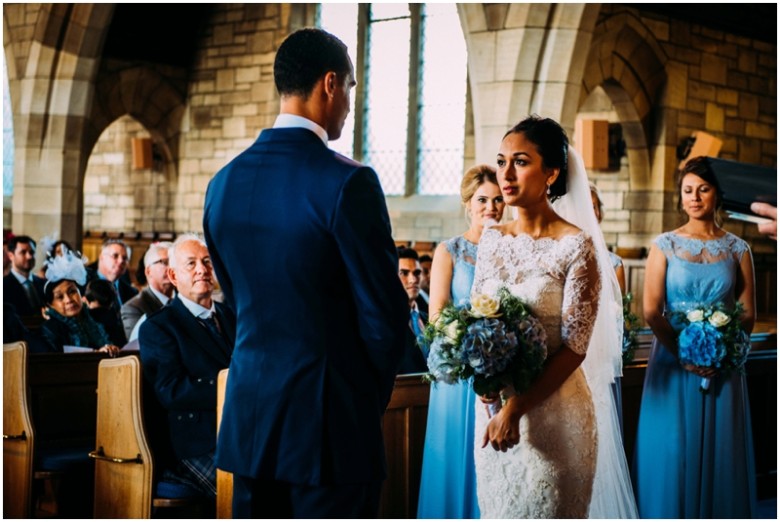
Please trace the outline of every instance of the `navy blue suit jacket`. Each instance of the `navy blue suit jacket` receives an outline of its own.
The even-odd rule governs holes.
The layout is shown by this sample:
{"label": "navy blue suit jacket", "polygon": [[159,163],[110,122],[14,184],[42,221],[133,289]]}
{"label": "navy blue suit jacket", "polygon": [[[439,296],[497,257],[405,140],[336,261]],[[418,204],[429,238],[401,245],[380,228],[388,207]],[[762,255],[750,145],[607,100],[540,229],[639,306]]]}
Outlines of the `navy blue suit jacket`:
{"label": "navy blue suit jacket", "polygon": [[215,270],[227,303],[237,314],[236,346],[230,368],[217,454],[217,466],[243,476],[308,485],[356,484],[382,480],[386,474],[381,423],[403,352],[408,309],[406,296],[397,274],[398,261],[383,193],[375,171],[331,151],[313,132],[301,128],[264,130],[254,144],[217,173],[208,186],[204,212],[204,231]]}
{"label": "navy blue suit jacket", "polygon": [[[21,317],[30,316],[41,316],[41,308],[35,309],[30,305],[27,295],[22,285],[11,272],[3,277],[3,302],[11,304],[14,308],[17,315]],[[33,276],[33,287],[36,291],[41,307],[45,306],[44,288],[46,280],[34,275]]]}
{"label": "navy blue suit jacket", "polygon": [[192,314],[177,296],[166,306],[149,316],[139,329],[139,347],[144,377],[150,383],[161,406],[167,411],[168,425],[173,449],[178,459],[200,456],[215,449],[216,444],[216,407],[217,401],[216,382],[219,371],[229,366],[235,331],[235,320],[233,314],[219,303],[215,303],[218,320],[229,341],[223,346]]}

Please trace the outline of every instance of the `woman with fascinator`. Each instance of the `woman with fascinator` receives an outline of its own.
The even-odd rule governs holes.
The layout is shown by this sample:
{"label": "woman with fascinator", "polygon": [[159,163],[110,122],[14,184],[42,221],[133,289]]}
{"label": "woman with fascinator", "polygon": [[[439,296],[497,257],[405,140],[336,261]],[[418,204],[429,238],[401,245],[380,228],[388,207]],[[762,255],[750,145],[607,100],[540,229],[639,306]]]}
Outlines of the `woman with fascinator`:
{"label": "woman with fascinator", "polygon": [[86,270],[82,258],[66,248],[62,255],[58,255],[48,259],[46,263],[48,280],[44,288],[47,320],[42,324],[41,331],[44,338],[49,343],[51,351],[64,352],[64,346],[75,346],[89,348],[102,352],[106,352],[113,356],[121,349],[112,344],[103,326],[90,315],[88,307],[84,306],[79,288],[86,283]]}
{"label": "woman with fascinator", "polygon": [[545,328],[548,356],[541,374],[525,392],[518,394],[512,389],[502,391],[503,407],[493,416],[484,403],[476,405],[475,456],[479,508],[482,518],[635,518],[637,513],[610,386],[621,372],[622,308],[617,281],[592,206],[588,181],[582,162],[570,146],[565,132],[556,121],[532,116],[520,122],[504,136],[497,157],[497,177],[506,204],[515,208],[515,221],[485,229],[479,244],[472,294],[496,294],[503,287],[526,303]]}

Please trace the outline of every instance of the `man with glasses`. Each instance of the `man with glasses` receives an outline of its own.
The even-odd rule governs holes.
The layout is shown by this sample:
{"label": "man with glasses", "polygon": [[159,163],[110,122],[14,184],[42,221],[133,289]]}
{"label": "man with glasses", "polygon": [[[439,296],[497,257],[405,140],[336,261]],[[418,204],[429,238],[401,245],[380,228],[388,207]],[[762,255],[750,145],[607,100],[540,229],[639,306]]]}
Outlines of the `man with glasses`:
{"label": "man with glasses", "polygon": [[165,306],[172,297],[174,292],[174,287],[167,275],[168,261],[168,250],[171,245],[169,241],[152,243],[144,256],[145,274],[148,286],[143,289],[139,294],[128,301],[121,307],[121,316],[125,332],[129,341],[133,341],[137,336],[137,330],[136,325],[142,321],[142,316],[147,316]]}
{"label": "man with glasses", "polygon": [[91,265],[88,271],[88,282],[96,278],[107,280],[113,284],[117,294],[118,306],[120,307],[139,293],[125,277],[128,269],[129,254],[129,250],[127,246],[122,240],[116,239],[108,239],[103,243],[100,255],[97,262],[97,266]]}

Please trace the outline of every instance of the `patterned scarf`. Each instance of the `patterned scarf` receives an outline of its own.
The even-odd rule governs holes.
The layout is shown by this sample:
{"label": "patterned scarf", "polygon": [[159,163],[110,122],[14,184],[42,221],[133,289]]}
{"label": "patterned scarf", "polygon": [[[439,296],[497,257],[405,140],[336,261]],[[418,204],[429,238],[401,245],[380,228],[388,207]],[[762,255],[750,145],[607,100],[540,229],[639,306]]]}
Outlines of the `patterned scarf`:
{"label": "patterned scarf", "polygon": [[69,335],[69,345],[98,349],[107,344],[111,344],[109,338],[102,325],[92,318],[88,311],[83,308],[77,317],[64,317],[52,308],[48,308],[47,313],[50,318],[64,323],[68,327]]}

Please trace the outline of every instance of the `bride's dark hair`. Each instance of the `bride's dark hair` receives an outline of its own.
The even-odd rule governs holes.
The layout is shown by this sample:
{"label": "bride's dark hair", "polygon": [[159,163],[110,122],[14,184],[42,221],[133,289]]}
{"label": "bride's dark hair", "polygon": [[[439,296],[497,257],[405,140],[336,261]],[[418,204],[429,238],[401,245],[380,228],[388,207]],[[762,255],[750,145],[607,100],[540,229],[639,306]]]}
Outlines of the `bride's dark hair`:
{"label": "bride's dark hair", "polygon": [[550,200],[554,201],[566,193],[566,189],[568,169],[568,151],[569,141],[565,130],[555,121],[549,118],[541,118],[536,115],[531,115],[514,126],[503,137],[516,133],[521,133],[536,146],[537,152],[541,155],[544,168],[557,168],[561,170],[557,179],[550,187]]}

